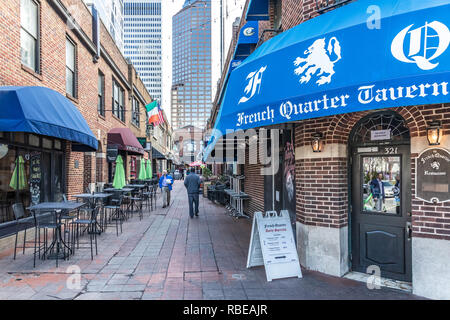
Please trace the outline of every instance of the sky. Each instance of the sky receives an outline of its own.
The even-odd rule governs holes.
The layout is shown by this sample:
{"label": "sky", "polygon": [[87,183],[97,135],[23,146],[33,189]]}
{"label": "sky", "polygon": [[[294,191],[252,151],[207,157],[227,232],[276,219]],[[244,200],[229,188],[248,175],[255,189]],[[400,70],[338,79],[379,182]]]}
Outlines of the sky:
{"label": "sky", "polygon": [[[170,123],[171,120],[170,99],[172,80],[172,16],[176,14],[182,7],[186,0],[162,0],[162,78],[162,83],[163,89],[161,106],[164,109]],[[217,82],[221,76],[220,63],[220,0],[211,0],[212,6],[212,88],[212,99],[214,98],[217,86]],[[225,45],[224,54],[224,59],[226,59],[226,55],[228,51],[232,35],[232,25],[236,18],[242,16],[242,12],[245,5],[245,0],[223,0]]]}

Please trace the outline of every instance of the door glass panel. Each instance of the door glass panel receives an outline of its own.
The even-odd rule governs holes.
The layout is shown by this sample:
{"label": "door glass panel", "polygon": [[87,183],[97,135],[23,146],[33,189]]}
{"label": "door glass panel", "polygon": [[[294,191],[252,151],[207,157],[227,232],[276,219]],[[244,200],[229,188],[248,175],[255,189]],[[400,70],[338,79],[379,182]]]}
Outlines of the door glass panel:
{"label": "door glass panel", "polygon": [[399,215],[400,213],[400,197],[401,160],[401,156],[371,156],[369,157],[363,157],[362,166],[363,193],[362,200],[363,211],[374,213],[394,214]]}

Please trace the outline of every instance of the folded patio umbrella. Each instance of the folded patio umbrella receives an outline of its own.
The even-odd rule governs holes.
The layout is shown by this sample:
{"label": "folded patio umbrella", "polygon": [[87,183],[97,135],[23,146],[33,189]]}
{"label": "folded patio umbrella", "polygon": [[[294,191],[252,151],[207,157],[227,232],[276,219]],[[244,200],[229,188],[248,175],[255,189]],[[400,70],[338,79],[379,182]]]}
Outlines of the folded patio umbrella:
{"label": "folded patio umbrella", "polygon": [[152,168],[150,159],[147,159],[146,174],[146,179],[151,179],[153,178],[152,173]]}
{"label": "folded patio umbrella", "polygon": [[141,180],[145,180],[147,175],[146,170],[145,163],[145,159],[141,159],[140,164],[139,174],[138,179]]}
{"label": "folded patio umbrella", "polygon": [[113,187],[116,189],[121,189],[126,185],[124,168],[123,163],[122,157],[119,154],[116,160],[116,166],[114,178],[113,183]]}
{"label": "folded patio umbrella", "polygon": [[26,188],[27,184],[25,174],[24,161],[21,155],[16,160],[16,165],[11,178],[10,184],[9,184],[12,189],[17,190],[21,190]]}

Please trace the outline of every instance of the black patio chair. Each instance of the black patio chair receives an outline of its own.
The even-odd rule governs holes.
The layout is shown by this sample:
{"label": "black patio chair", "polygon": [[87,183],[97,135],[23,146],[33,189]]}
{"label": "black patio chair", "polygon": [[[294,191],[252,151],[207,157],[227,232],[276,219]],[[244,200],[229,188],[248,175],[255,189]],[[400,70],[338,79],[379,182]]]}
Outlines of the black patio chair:
{"label": "black patio chair", "polygon": [[123,211],[122,207],[124,196],[121,194],[114,194],[114,195],[110,197],[109,204],[105,206],[104,207],[105,212],[110,212],[109,213],[109,218],[107,213],[105,215],[105,229],[108,223],[113,221],[111,220],[115,220],[116,228],[116,233],[118,237],[118,227],[120,222],[120,229],[122,234],[122,228],[123,220],[125,219],[125,215]]}
{"label": "black patio chair", "polygon": [[[72,231],[73,237],[72,248],[73,252],[75,248],[75,242],[77,245],[77,249],[80,249],[80,237],[81,233],[88,232],[90,240],[91,260],[93,260],[93,242],[95,242],[95,249],[96,255],[98,254],[97,241],[97,236],[98,232],[97,225],[97,218],[99,210],[99,205],[90,210],[78,211],[78,215],[76,220],[72,222]],[[84,229],[80,231],[84,226]]]}
{"label": "black patio chair", "polygon": [[[32,216],[28,217],[25,217],[25,211],[22,203],[16,203],[12,205],[13,212],[16,222],[15,240],[14,257],[15,261],[16,257],[17,248],[22,249],[24,254],[26,248],[31,248],[35,247],[33,242],[33,246],[25,246],[32,241],[26,242],[27,229],[34,228],[34,220]],[[20,231],[24,231],[23,242],[23,247],[17,247],[18,239],[18,235]]]}

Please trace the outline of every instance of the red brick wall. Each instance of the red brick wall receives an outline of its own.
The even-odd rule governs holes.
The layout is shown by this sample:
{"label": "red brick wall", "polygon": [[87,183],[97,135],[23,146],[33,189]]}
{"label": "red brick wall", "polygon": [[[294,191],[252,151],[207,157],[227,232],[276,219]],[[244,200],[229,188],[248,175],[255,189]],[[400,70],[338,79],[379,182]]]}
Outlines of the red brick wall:
{"label": "red brick wall", "polygon": [[318,226],[339,228],[347,225],[348,221],[348,193],[347,170],[347,158],[321,158],[319,159],[305,159],[296,161],[296,207],[298,220],[304,224]]}

